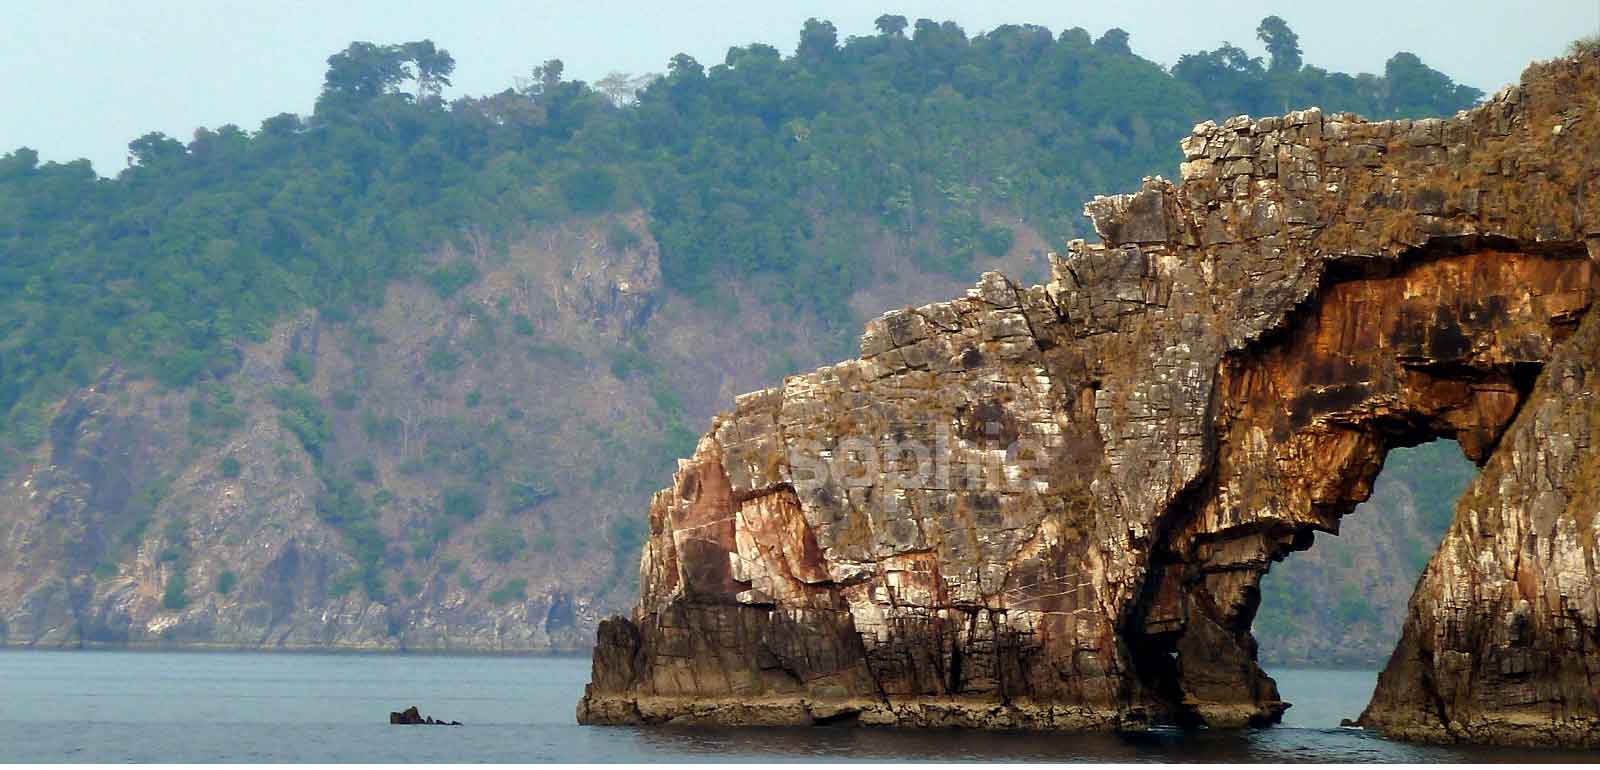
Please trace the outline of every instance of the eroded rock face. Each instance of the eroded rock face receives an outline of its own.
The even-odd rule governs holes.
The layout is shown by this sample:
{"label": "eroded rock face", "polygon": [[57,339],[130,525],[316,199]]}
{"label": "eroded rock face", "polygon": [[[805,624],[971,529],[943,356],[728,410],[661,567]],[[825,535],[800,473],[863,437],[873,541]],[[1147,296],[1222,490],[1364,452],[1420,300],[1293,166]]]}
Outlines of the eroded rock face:
{"label": "eroded rock face", "polygon": [[1600,319],[1591,313],[1575,336],[1547,362],[1530,398],[1458,506],[1457,515],[1413,594],[1402,637],[1360,722],[1399,736],[1428,741],[1600,746],[1600,612],[1600,583],[1596,566],[1597,512],[1600,507],[1600,466],[1595,455],[1600,434]]}
{"label": "eroded rock face", "polygon": [[[1554,375],[1593,360],[1588,330],[1600,236],[1599,61],[1593,58],[1534,66],[1520,85],[1453,119],[1375,123],[1311,110],[1276,118],[1201,124],[1185,142],[1182,183],[1148,180],[1137,194],[1097,199],[1085,208],[1105,243],[1073,243],[1044,286],[1021,287],[991,272],[961,299],[890,313],[866,325],[860,357],[737,399],[652,504],[636,614],[603,623],[579,721],[796,724],[850,720],[868,724],[1066,729],[1134,728],[1156,721],[1232,726],[1275,722],[1286,706],[1259,666],[1250,632],[1261,574],[1366,499],[1388,449],[1448,435],[1487,468],[1414,598],[1405,638],[1365,721],[1397,735],[1513,742],[1530,730],[1574,744],[1596,740],[1596,606],[1593,502],[1583,374]],[[1511,680],[1529,682],[1513,696],[1484,689]]]}

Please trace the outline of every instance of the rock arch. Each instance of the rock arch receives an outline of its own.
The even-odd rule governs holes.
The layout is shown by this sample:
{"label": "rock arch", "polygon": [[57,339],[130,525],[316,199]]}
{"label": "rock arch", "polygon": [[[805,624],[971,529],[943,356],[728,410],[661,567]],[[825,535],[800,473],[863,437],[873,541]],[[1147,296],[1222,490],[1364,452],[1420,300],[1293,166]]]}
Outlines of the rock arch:
{"label": "rock arch", "polygon": [[867,324],[860,357],[737,399],[651,505],[639,608],[602,625],[579,721],[798,724],[819,722],[1061,729],[1128,729],[1163,720],[1230,726],[1274,721],[1283,708],[1248,635],[1261,572],[1364,499],[1388,449],[1448,435],[1484,468],[1412,599],[1405,634],[1362,721],[1394,735],[1433,740],[1600,743],[1596,503],[1590,374],[1600,347],[1592,303],[1600,241],[1600,58],[1535,64],[1517,86],[1452,119],[1373,123],[1314,110],[1200,126],[1185,140],[1181,182],[1148,179],[1139,193],[1097,199],[1085,207],[1104,243],[1072,243],[1043,286],[1022,287],[989,273],[962,299],[892,312]]}
{"label": "rock arch", "polygon": [[1148,656],[1175,655],[1174,665],[1151,659],[1145,665],[1177,680],[1184,698],[1171,706],[1190,720],[1225,726],[1275,721],[1283,708],[1270,679],[1258,668],[1250,626],[1259,602],[1259,580],[1271,562],[1310,546],[1313,531],[1338,532],[1340,519],[1368,497],[1388,450],[1441,438],[1453,438],[1473,462],[1485,462],[1534,387],[1539,371],[1560,343],[1569,338],[1592,301],[1595,271],[1585,253],[1567,250],[1535,255],[1469,242],[1443,242],[1410,253],[1381,273],[1337,277],[1279,333],[1223,360],[1213,420],[1218,434],[1213,468],[1197,494],[1180,507],[1155,550],[1152,586],[1135,625],[1126,630],[1135,649]]}

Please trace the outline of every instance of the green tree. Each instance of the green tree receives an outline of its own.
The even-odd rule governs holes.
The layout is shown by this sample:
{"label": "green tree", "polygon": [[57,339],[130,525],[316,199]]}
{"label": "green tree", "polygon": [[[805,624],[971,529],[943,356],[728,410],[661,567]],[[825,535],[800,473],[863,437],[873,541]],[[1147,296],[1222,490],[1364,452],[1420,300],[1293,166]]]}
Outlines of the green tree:
{"label": "green tree", "polygon": [[424,103],[438,103],[443,88],[452,85],[450,78],[454,70],[455,62],[449,51],[438,47],[429,39],[403,44],[402,49],[404,56],[411,60],[415,68],[415,77],[417,81],[418,101]]}
{"label": "green tree", "polygon": [[883,36],[894,38],[904,37],[904,30],[908,27],[908,22],[905,16],[885,14],[878,17],[875,21],[875,26]]}
{"label": "green tree", "polygon": [[441,504],[445,513],[465,520],[472,520],[478,516],[484,511],[485,503],[483,496],[475,488],[459,484],[447,486],[441,494]]}
{"label": "green tree", "polygon": [[497,563],[505,564],[518,556],[526,549],[527,541],[519,531],[503,524],[495,524],[484,531],[479,540],[479,545],[485,557]]}
{"label": "green tree", "polygon": [[1453,107],[1469,105],[1482,97],[1482,92],[1477,89],[1455,83],[1446,75],[1425,65],[1414,53],[1400,52],[1389,59],[1385,66],[1385,78],[1387,86],[1386,114],[1396,116],[1406,114],[1434,114],[1445,113]]}
{"label": "green tree", "polygon": [[1174,77],[1196,88],[1218,115],[1246,113],[1260,114],[1266,111],[1264,102],[1268,92],[1266,71],[1259,57],[1252,57],[1242,49],[1225,42],[1218,49],[1180,56],[1172,71]]}
{"label": "green tree", "polygon": [[1123,29],[1114,27],[1109,29],[1094,43],[1095,47],[1109,54],[1131,56],[1132,52],[1129,44],[1130,34]]}
{"label": "green tree", "polygon": [[323,104],[356,103],[367,101],[382,95],[392,93],[411,76],[407,69],[407,53],[403,45],[379,45],[369,42],[359,41],[352,43],[344,50],[329,57],[327,61],[328,66],[319,107]]}
{"label": "green tree", "polygon": [[[526,600],[527,581],[523,578],[516,578],[504,582],[489,594],[487,598],[493,604],[498,606]],[[465,572],[462,580],[466,579]]]}
{"label": "green tree", "polygon": [[181,159],[186,153],[185,145],[159,132],[152,132],[130,142],[128,146],[130,164],[146,167],[156,167]]}
{"label": "green tree", "polygon": [[1269,71],[1275,75],[1298,73],[1303,63],[1298,37],[1281,17],[1272,15],[1263,18],[1256,30],[1257,38],[1266,45],[1270,58]]}
{"label": "green tree", "polygon": [[795,56],[803,62],[815,63],[825,61],[833,57],[838,52],[838,39],[836,27],[830,21],[820,21],[814,18],[806,19],[802,28]]}
{"label": "green tree", "polygon": [[186,579],[183,569],[179,565],[168,579],[164,589],[162,603],[163,607],[170,610],[181,611],[188,606],[189,600],[186,594],[187,588]]}
{"label": "green tree", "polygon": [[579,168],[562,175],[558,181],[558,186],[566,203],[573,211],[583,213],[593,213],[605,210],[612,204],[617,188],[616,179],[604,168]]}

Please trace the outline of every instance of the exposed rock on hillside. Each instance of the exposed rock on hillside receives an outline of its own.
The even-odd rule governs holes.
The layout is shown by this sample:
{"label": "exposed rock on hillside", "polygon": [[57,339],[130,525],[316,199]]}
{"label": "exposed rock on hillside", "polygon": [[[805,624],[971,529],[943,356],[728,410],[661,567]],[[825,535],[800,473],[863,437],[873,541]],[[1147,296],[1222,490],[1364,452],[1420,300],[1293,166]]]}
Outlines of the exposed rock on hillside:
{"label": "exposed rock on hillside", "polygon": [[[445,294],[418,282],[395,283],[381,306],[345,323],[308,313],[274,327],[262,342],[240,349],[237,366],[194,390],[169,390],[113,372],[66,400],[37,459],[0,486],[0,610],[0,643],[28,646],[114,645],[300,649],[539,651],[576,649],[591,634],[602,604],[618,586],[603,539],[608,520],[593,515],[629,499],[616,488],[591,490],[584,486],[611,453],[591,425],[649,436],[658,417],[636,399],[626,410],[591,393],[609,391],[643,397],[646,387],[609,373],[602,353],[647,321],[661,294],[656,246],[646,236],[624,250],[605,246],[591,225],[540,230],[498,255],[447,250],[437,260],[447,266],[471,265],[475,278]],[[565,455],[548,452],[548,433],[566,427]],[[550,526],[582,509],[583,529]],[[600,543],[573,542],[585,532]]]}
{"label": "exposed rock on hillside", "polygon": [[[167,388],[113,369],[60,403],[42,444],[0,478],[0,645],[34,647],[117,646],[533,652],[583,649],[600,619],[630,602],[643,523],[632,516],[695,438],[682,424],[706,420],[720,403],[767,380],[769,370],[814,366],[839,344],[822,319],[764,302],[750,287],[730,284],[715,309],[692,303],[662,287],[658,250],[645,215],[634,213],[535,226],[509,242],[495,243],[471,230],[423,263],[419,279],[391,283],[381,304],[340,317],[308,312],[277,324],[194,387]],[[904,302],[946,295],[960,285],[946,276],[921,272],[875,243],[862,261],[898,273],[863,285],[863,292]],[[1040,238],[1022,226],[1012,255],[987,263],[1022,270]]]}
{"label": "exposed rock on hillside", "polygon": [[1373,123],[1314,110],[1200,126],[1185,141],[1181,184],[1150,180],[1136,194],[1097,199],[1085,208],[1105,243],[1074,243],[1043,286],[1021,287],[992,272],[962,299],[889,313],[867,324],[860,357],[737,399],[653,502],[635,616],[603,622],[579,721],[780,724],[827,722],[1015,728],[1129,728],[1160,721],[1229,726],[1275,722],[1286,705],[1259,666],[1250,628],[1264,571],[1364,501],[1389,449],[1451,436],[1471,460],[1489,465],[1414,597],[1408,627],[1366,723],[1401,736],[1597,742],[1595,519],[1591,515],[1586,363],[1594,359],[1593,258],[1600,258],[1600,116],[1600,57],[1530,67],[1522,84],[1453,119]]}

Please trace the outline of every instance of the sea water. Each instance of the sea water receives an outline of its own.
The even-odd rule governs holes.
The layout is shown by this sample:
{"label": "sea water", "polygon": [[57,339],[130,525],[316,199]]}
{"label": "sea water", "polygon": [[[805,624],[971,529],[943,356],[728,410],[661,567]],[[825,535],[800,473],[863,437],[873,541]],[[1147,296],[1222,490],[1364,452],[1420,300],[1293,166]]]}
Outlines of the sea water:
{"label": "sea water", "polygon": [[[1375,671],[1273,670],[1284,699],[1296,704],[1277,728],[1235,731],[1156,731],[1136,736],[1005,733],[836,727],[721,730],[578,726],[573,715],[590,670],[586,658],[407,655],[0,650],[0,762],[146,761],[207,762],[881,761],[964,760],[1287,762],[1292,761],[1585,761],[1599,758],[1593,753],[1416,746],[1384,740],[1366,731],[1338,728],[1338,719],[1357,716],[1373,690]],[[389,726],[388,713],[412,705],[437,718],[463,721],[465,727]]]}

